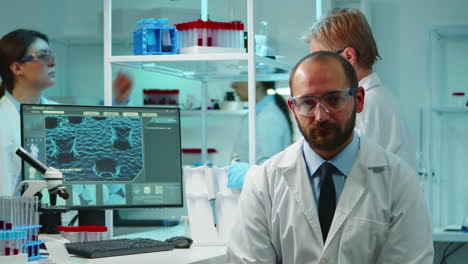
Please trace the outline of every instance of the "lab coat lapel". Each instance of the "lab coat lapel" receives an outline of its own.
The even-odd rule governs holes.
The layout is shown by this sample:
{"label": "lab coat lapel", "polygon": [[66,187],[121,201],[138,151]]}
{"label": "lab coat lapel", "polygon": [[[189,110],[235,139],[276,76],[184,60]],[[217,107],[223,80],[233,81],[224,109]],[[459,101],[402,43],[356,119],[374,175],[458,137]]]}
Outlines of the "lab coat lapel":
{"label": "lab coat lapel", "polygon": [[360,143],[360,150],[355,162],[346,180],[342,194],[338,203],[328,237],[325,246],[325,248],[331,243],[343,224],[365,192],[366,191],[367,179],[370,173],[368,168],[384,166],[386,164],[382,157],[365,139],[361,138]]}
{"label": "lab coat lapel", "polygon": [[293,161],[285,170],[283,174],[292,195],[303,212],[305,217],[313,230],[313,235],[316,241],[312,244],[318,243],[323,246],[323,240],[321,236],[321,230],[317,210],[310,183],[305,162],[302,156],[302,140],[298,141],[288,154],[286,160]]}

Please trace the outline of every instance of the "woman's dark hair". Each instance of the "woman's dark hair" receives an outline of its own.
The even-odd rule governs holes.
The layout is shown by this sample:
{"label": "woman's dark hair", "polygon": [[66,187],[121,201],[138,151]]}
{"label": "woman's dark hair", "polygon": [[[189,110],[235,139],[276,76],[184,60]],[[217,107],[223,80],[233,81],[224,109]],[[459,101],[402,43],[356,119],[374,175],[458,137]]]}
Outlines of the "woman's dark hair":
{"label": "woman's dark hair", "polygon": [[48,37],[44,34],[37,31],[24,29],[17,29],[7,34],[0,39],[0,75],[2,79],[2,83],[0,85],[0,98],[4,96],[5,90],[7,90],[11,93],[13,89],[14,83],[14,76],[10,68],[11,64],[25,56],[28,48],[36,39],[40,38],[49,43]]}
{"label": "woman's dark hair", "polygon": [[[288,124],[291,137],[292,137],[293,132],[292,123],[289,112],[290,114],[289,108],[284,98],[275,92],[274,96],[275,98],[275,102],[282,112],[286,119]],[[276,87],[275,82],[271,81],[262,81],[264,82],[259,82],[263,87],[265,90],[269,89],[273,89],[273,91]]]}

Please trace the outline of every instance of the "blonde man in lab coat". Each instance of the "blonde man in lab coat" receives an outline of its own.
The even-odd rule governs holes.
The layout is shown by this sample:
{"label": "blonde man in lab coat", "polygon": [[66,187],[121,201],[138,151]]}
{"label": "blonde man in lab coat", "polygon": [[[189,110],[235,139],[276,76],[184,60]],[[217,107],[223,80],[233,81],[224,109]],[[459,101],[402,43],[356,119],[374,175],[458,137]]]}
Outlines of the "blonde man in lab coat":
{"label": "blonde man in lab coat", "polygon": [[226,263],[332,263],[367,264],[390,263],[433,263],[432,230],[425,201],[414,172],[406,162],[354,131],[356,114],[363,110],[365,93],[363,88],[358,86],[355,73],[350,63],[335,53],[321,51],[310,54],[301,60],[292,71],[290,78],[291,97],[288,103],[304,137],[264,163],[250,170],[246,177],[228,247]]}
{"label": "blonde man in lab coat", "polygon": [[408,163],[413,169],[417,170],[416,151],[409,130],[408,126],[395,98],[382,84],[377,73],[371,68],[380,56],[370,27],[365,17],[359,10],[351,8],[333,10],[330,14],[317,21],[309,30],[307,38],[311,52],[323,50],[334,52],[342,56],[352,64],[356,72],[359,83],[364,89],[366,94],[365,101],[366,106],[361,113],[357,115],[356,126],[360,133],[373,140],[387,150],[399,156]]}

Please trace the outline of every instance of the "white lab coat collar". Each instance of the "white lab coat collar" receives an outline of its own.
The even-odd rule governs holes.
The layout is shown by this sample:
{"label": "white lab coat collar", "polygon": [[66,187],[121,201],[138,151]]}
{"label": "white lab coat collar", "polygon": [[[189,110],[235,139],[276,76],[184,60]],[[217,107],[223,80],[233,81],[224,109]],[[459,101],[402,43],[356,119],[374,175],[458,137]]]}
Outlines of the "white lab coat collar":
{"label": "white lab coat collar", "polygon": [[[344,176],[348,175],[354,163],[356,158],[359,151],[359,140],[358,131],[353,131],[353,138],[349,145],[348,145],[340,152],[334,157],[328,161],[335,166]],[[320,156],[304,141],[303,148],[304,155],[310,176],[313,176],[322,164],[327,161]]]}
{"label": "white lab coat collar", "polygon": [[[289,169],[296,166],[300,162],[304,163],[302,155],[302,144],[304,144],[304,138],[301,138],[285,150],[288,150],[271,158],[275,161],[270,164],[277,164],[272,166],[279,168]],[[364,163],[368,164],[368,167],[379,167],[387,165],[387,161],[380,155],[375,155],[374,151],[371,153],[367,153],[366,151],[374,150],[374,148],[370,148],[370,150],[363,150],[363,146],[367,148],[369,144],[368,140],[361,138],[360,143],[360,147],[359,156],[364,151]]]}
{"label": "white lab coat collar", "polygon": [[360,82],[359,80],[359,86],[364,88],[365,92],[366,92],[375,87],[380,86],[382,85],[379,77],[377,73],[376,72],[372,72],[372,73],[363,78]]}
{"label": "white lab coat collar", "polygon": [[[302,210],[315,235],[314,242],[323,246],[323,240],[321,236],[321,230],[316,206],[308,177],[300,177],[307,174],[306,165],[302,153],[302,144],[304,144],[304,138],[302,138],[278,155],[274,156],[269,164],[280,169],[296,201]],[[384,167],[389,165],[384,155],[379,152],[380,147],[376,147],[364,138],[360,138],[360,150],[355,162],[349,174],[341,197],[336,209],[334,219],[323,250],[324,251],[339,229],[353,209],[365,191],[366,185],[366,179],[369,170],[375,170],[380,171]]]}
{"label": "white lab coat collar", "polygon": [[[5,90],[5,94],[4,95],[14,105],[18,112],[18,113],[20,112],[20,108],[21,104],[17,99],[13,97],[11,93],[8,92],[10,91]],[[57,102],[50,100],[43,96],[41,96],[39,102],[39,104],[58,104]]]}
{"label": "white lab coat collar", "polygon": [[17,110],[19,113],[20,111],[20,102],[16,100],[17,99],[13,97],[9,91],[5,90],[4,96],[12,103]]}

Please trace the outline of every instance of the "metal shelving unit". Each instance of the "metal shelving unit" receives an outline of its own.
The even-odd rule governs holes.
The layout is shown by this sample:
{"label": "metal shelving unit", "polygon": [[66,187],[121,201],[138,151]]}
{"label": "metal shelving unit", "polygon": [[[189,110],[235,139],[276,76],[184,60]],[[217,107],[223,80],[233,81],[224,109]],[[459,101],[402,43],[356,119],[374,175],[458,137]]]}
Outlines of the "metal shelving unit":
{"label": "metal shelving unit", "polygon": [[[248,109],[255,109],[255,81],[267,81],[288,80],[289,76],[287,73],[292,69],[291,65],[270,58],[255,56],[254,41],[248,41],[247,53],[185,54],[146,56],[112,56],[112,0],[104,0],[104,103],[110,106],[112,95],[112,70],[112,65],[118,65],[166,74],[189,79],[201,81],[201,109],[201,131],[202,161],[207,161],[207,95],[207,82],[211,80],[227,79],[248,81],[249,94]],[[255,111],[249,111],[249,149],[250,163],[255,163]],[[253,23],[254,11],[254,0],[246,0],[247,9],[247,36],[249,40],[254,40],[254,27]],[[256,74],[256,67],[267,67],[273,72],[283,72],[276,74]],[[207,1],[201,1],[202,19],[207,17]]]}
{"label": "metal shelving unit", "polygon": [[468,92],[465,84],[467,80],[464,72],[467,65],[466,60],[468,53],[465,49],[468,39],[468,25],[448,25],[433,27],[428,33],[427,66],[427,75],[428,91],[426,95],[426,105],[423,123],[425,124],[423,134],[425,150],[423,157],[423,169],[425,173],[422,179],[432,217],[432,221],[436,230],[442,229],[449,225],[462,225],[463,215],[468,204],[468,197],[464,188],[468,182],[466,178],[467,164],[468,157],[466,153],[466,147],[468,143],[468,135],[466,131],[468,127],[468,107],[454,106],[451,100],[452,92],[464,91]]}

